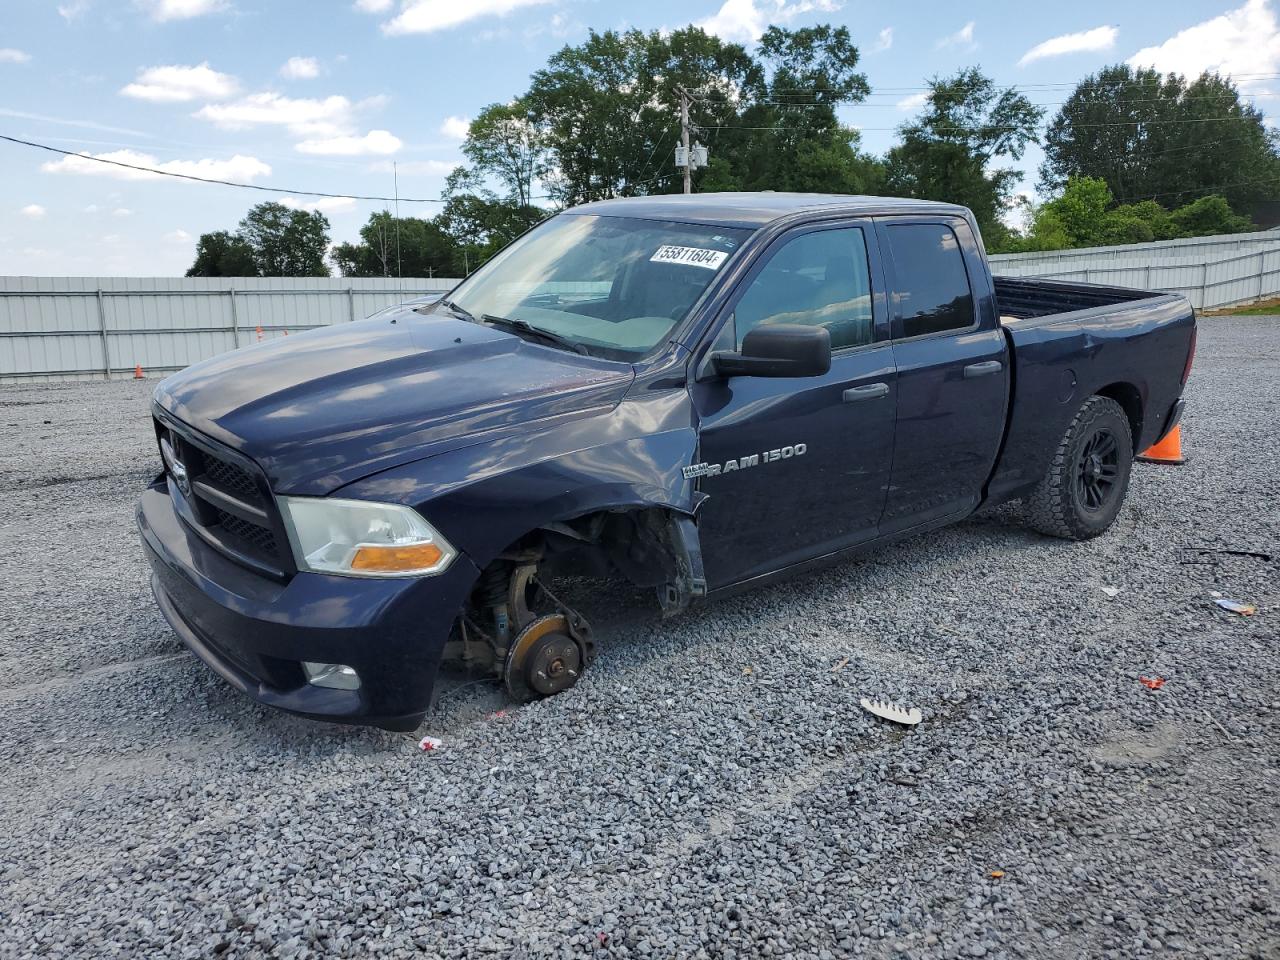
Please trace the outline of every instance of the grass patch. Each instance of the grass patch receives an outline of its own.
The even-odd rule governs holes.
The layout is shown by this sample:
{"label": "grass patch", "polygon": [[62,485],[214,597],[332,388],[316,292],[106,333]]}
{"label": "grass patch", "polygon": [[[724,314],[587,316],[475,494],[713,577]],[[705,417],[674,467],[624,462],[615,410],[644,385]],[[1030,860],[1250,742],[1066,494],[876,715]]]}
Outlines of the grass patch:
{"label": "grass patch", "polygon": [[1280,299],[1273,299],[1255,303],[1200,312],[1201,316],[1211,317],[1216,316],[1259,316],[1280,315]]}

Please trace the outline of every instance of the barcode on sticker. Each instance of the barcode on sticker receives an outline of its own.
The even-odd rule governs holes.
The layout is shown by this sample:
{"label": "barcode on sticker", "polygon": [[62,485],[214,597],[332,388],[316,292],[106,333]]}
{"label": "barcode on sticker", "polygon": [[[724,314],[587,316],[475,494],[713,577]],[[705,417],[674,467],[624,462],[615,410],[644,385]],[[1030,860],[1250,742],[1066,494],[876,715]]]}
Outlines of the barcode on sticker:
{"label": "barcode on sticker", "polygon": [[715,270],[723,263],[727,256],[726,252],[703,248],[669,245],[664,245],[650,258],[652,262],[685,264]]}

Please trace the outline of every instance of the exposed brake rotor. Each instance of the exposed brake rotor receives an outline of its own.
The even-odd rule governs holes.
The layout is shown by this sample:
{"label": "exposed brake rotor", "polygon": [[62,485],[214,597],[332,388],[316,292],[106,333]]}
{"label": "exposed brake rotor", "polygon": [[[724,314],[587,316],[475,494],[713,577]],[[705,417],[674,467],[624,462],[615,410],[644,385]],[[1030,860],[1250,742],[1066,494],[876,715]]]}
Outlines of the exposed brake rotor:
{"label": "exposed brake rotor", "polygon": [[573,686],[594,652],[581,619],[574,625],[563,612],[541,617],[528,624],[517,636],[509,648],[503,671],[504,683],[511,697],[519,702],[527,702],[556,694]]}

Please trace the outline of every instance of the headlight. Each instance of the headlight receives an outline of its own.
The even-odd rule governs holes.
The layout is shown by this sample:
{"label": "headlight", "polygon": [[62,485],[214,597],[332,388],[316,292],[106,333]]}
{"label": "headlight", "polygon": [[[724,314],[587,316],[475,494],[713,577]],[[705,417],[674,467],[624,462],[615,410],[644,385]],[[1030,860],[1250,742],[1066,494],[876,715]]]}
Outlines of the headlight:
{"label": "headlight", "polygon": [[457,553],[446,541],[416,510],[406,506],[353,500],[281,496],[278,500],[288,532],[296,563],[300,570],[353,576],[398,577],[434,575],[444,571]]}

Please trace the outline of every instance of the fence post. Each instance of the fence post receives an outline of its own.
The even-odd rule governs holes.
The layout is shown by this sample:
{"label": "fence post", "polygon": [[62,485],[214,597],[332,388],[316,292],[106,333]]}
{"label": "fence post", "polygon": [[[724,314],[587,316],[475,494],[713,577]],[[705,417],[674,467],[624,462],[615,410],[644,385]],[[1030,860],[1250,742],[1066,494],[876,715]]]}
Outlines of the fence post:
{"label": "fence post", "polygon": [[99,287],[96,292],[98,312],[100,339],[103,353],[104,379],[109,381],[111,377],[111,361],[109,347],[109,341],[106,322],[105,306],[103,290]]}
{"label": "fence post", "polygon": [[350,284],[347,290],[349,303],[349,318],[350,322],[354,322],[356,319],[356,314],[354,294],[354,286]]}
{"label": "fence post", "polygon": [[240,340],[240,333],[236,298],[234,286],[228,289],[230,298],[231,318],[233,338],[233,344],[236,349],[241,345]]}
{"label": "fence post", "polygon": [[1200,309],[1213,309],[1208,303],[1208,295],[1207,291],[1208,285],[1208,273],[1209,265],[1207,262],[1202,265],[1202,278],[1200,287],[1201,297]]}
{"label": "fence post", "polygon": [[1145,265],[1145,269],[1144,290],[1151,291],[1151,274],[1152,270],[1150,262]]}
{"label": "fence post", "polygon": [[1264,299],[1265,254],[1260,250],[1257,255],[1258,267],[1258,288],[1256,300],[1260,301]]}

